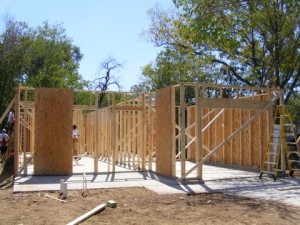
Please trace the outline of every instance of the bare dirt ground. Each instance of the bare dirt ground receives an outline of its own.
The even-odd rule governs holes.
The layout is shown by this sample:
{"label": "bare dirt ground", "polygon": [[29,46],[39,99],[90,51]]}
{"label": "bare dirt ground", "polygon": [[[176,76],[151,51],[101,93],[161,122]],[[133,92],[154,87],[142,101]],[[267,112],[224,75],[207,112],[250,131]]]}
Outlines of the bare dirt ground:
{"label": "bare dirt ground", "polygon": [[[107,207],[99,213],[95,214],[80,224],[136,224],[140,225],[145,224],[248,224],[299,224],[300,218],[300,208],[289,206],[275,202],[261,201],[254,199],[227,195],[220,193],[207,193],[191,195],[181,194],[163,195],[159,195],[145,188],[129,188],[107,189],[89,190],[89,194],[85,197],[82,196],[82,191],[68,191],[68,197],[64,203],[46,196],[58,197],[59,193],[55,192],[13,193],[11,183],[4,181],[11,176],[11,165],[6,165],[0,176],[0,224],[10,225],[11,224],[36,224],[40,225],[45,224],[66,224],[70,222],[101,204],[106,204],[108,200],[113,200],[117,202],[117,208],[111,208]],[[0,164],[0,173],[2,169],[3,164]]]}

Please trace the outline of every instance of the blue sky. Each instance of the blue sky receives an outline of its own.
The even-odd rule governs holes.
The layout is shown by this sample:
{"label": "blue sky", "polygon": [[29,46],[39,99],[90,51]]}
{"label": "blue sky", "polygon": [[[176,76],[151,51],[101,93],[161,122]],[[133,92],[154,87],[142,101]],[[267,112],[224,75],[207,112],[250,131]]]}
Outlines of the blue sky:
{"label": "blue sky", "polygon": [[119,62],[123,64],[123,67],[117,75],[125,91],[129,90],[131,86],[139,82],[138,78],[141,73],[141,68],[151,61],[154,61],[160,49],[154,47],[153,43],[148,42],[139,36],[143,30],[147,29],[150,23],[150,19],[147,13],[148,10],[158,4],[164,9],[172,7],[172,0],[70,0],[0,0],[0,13],[1,19],[0,26],[3,26],[3,17],[7,13],[17,21],[23,21],[28,23],[32,27],[40,26],[45,20],[52,24],[62,24],[62,27],[66,29],[67,36],[73,39],[73,44],[79,46],[84,56],[81,62],[79,71],[85,80],[95,80],[100,63],[109,56],[113,57]]}

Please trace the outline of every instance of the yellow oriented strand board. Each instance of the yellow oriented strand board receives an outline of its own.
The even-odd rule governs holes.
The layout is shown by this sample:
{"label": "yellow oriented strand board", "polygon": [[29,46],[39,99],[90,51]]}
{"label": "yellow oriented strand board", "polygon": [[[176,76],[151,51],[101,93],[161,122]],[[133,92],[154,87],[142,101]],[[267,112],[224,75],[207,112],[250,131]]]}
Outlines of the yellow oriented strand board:
{"label": "yellow oriented strand board", "polygon": [[156,135],[157,140],[156,153],[156,172],[163,175],[172,176],[172,165],[173,161],[172,156],[172,129],[175,129],[170,125],[172,124],[171,119],[171,87],[166,87],[156,91],[156,131],[157,137]]}
{"label": "yellow oriented strand board", "polygon": [[45,89],[37,88],[35,92],[35,158],[34,175],[67,175],[72,174],[72,126],[73,94],[72,90],[64,89]]}

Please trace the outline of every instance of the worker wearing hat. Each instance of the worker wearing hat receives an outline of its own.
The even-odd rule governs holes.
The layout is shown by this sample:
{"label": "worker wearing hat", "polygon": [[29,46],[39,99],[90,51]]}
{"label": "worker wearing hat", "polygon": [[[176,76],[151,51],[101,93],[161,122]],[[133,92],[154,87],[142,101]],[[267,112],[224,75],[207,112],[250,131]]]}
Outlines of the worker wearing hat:
{"label": "worker wearing hat", "polygon": [[0,162],[4,162],[6,159],[6,155],[8,144],[9,138],[8,134],[7,134],[5,129],[3,129],[1,134],[0,135],[0,144],[1,156],[1,160]]}

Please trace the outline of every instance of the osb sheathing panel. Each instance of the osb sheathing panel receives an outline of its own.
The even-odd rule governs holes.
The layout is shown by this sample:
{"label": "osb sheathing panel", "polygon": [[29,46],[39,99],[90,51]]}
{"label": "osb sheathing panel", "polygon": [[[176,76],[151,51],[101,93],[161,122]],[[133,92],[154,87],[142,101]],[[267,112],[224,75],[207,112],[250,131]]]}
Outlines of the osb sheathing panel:
{"label": "osb sheathing panel", "polygon": [[35,92],[35,156],[34,175],[68,175],[72,174],[72,126],[73,94],[72,90],[64,89],[43,89],[37,88]]}
{"label": "osb sheathing panel", "polygon": [[165,175],[172,176],[172,166],[173,168],[172,159],[172,129],[175,129],[172,127],[171,116],[171,87],[166,87],[156,91],[156,117],[157,137],[156,160],[156,172]]}

